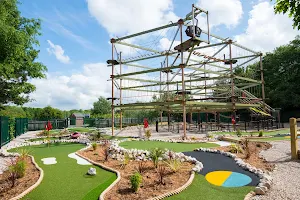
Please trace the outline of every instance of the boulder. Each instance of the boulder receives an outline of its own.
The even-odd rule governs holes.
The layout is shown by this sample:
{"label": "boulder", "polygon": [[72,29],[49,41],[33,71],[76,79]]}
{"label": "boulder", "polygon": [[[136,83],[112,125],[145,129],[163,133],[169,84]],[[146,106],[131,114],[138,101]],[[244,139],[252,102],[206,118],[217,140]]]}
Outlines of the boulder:
{"label": "boulder", "polygon": [[92,176],[96,175],[96,169],[91,167],[88,171],[87,173],[88,175],[92,175]]}

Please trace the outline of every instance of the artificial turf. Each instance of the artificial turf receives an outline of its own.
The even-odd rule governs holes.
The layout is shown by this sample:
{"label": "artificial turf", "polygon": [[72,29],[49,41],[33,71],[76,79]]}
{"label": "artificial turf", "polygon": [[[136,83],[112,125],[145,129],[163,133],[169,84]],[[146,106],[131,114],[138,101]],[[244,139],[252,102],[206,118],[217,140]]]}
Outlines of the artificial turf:
{"label": "artificial turf", "polygon": [[[33,156],[38,164],[44,171],[44,177],[41,184],[34,190],[24,197],[24,199],[37,200],[43,199],[44,200],[62,200],[69,199],[78,200],[84,199],[95,200],[99,198],[100,193],[112,183],[116,178],[116,174],[107,171],[97,166],[85,165],[79,165],[75,159],[68,157],[68,154],[75,152],[85,146],[80,144],[79,144],[60,143],[56,144],[51,144],[49,148],[45,145],[22,147],[28,149]],[[57,162],[55,165],[44,165],[41,158],[55,157]],[[97,174],[96,176],[85,175],[90,167],[96,168]],[[13,149],[13,151],[18,151],[18,149]]]}
{"label": "artificial turf", "polygon": [[218,147],[219,145],[211,143],[172,143],[168,142],[152,141],[127,141],[120,143],[120,147],[121,146],[128,149],[140,149],[147,150],[158,147],[159,148],[166,148],[173,151],[177,152],[192,151],[196,148],[200,148],[201,147],[205,148]]}
{"label": "artificial turf", "polygon": [[[48,138],[35,138],[33,139],[28,140],[31,142],[38,141],[40,141],[47,140]],[[52,137],[51,137],[48,139],[53,140],[57,140],[60,138]]]}
{"label": "artificial turf", "polygon": [[[263,131],[263,135],[269,135],[267,136],[282,134],[288,133],[291,131],[288,129],[280,129],[282,130],[277,130]],[[231,135],[235,135],[238,133],[234,132],[214,132],[211,134],[220,135],[228,134]],[[252,133],[250,132],[245,132],[241,130],[241,134],[244,135],[249,135]],[[253,132],[252,131],[253,136],[258,136],[259,134],[259,132],[257,131]]]}
{"label": "artificial turf", "polygon": [[292,140],[290,138],[280,137],[269,137],[271,138],[266,138],[256,139],[258,138],[254,139],[249,139],[252,141],[283,141]]}
{"label": "artificial turf", "polygon": [[249,192],[254,190],[254,186],[247,186],[235,188],[227,188],[219,186],[215,186],[206,181],[205,177],[203,175],[197,174],[196,174],[194,179],[192,183],[188,188],[177,195],[176,195],[166,198],[168,200],[222,200],[243,200],[244,198]]}
{"label": "artificial turf", "polygon": [[69,131],[74,132],[88,132],[92,130],[96,130],[95,129],[83,127],[77,127],[75,128],[68,128]]}

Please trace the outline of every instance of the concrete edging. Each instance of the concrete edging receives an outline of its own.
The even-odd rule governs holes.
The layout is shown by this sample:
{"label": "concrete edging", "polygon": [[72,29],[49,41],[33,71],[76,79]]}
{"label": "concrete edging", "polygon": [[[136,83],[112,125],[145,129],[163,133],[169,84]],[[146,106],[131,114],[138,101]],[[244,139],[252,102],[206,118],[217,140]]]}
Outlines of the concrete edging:
{"label": "concrete edging", "polygon": [[22,198],[29,193],[39,185],[42,181],[44,176],[44,172],[38,165],[35,161],[34,157],[30,155],[29,156],[31,157],[32,161],[36,168],[40,171],[40,175],[39,178],[35,184],[31,186],[23,192],[20,194],[10,199],[11,200],[17,200]]}

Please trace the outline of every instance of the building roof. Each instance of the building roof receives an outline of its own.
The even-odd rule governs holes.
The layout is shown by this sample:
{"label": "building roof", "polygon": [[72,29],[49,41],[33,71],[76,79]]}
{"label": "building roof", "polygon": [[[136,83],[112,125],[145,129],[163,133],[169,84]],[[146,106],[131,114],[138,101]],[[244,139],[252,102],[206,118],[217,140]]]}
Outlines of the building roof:
{"label": "building roof", "polygon": [[70,116],[73,116],[77,118],[84,118],[86,116],[84,114],[80,113],[74,113]]}

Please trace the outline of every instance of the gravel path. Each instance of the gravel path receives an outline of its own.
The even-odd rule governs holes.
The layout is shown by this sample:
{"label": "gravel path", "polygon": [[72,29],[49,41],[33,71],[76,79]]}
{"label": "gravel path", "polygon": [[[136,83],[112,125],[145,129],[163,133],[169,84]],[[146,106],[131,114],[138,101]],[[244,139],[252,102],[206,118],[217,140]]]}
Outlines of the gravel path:
{"label": "gravel path", "polygon": [[[17,145],[24,142],[27,139],[35,138],[37,133],[40,131],[30,131],[16,138],[7,144],[2,147],[1,149],[5,149],[9,147]],[[2,172],[6,170],[7,170],[7,166],[8,162],[10,159],[11,158],[7,157],[0,156],[0,174],[4,173]]]}
{"label": "gravel path", "polygon": [[[255,200],[275,200],[273,199],[280,200],[293,200],[300,199],[300,161],[292,161],[291,158],[290,141],[281,141],[279,142],[270,142],[274,146],[267,151],[261,152],[261,155],[265,157],[266,160],[272,163],[276,164],[277,169],[270,175],[273,177],[273,184],[271,187],[270,191],[268,191],[266,195],[262,196],[257,196],[252,199]],[[298,142],[298,149],[300,149],[300,142]]]}

